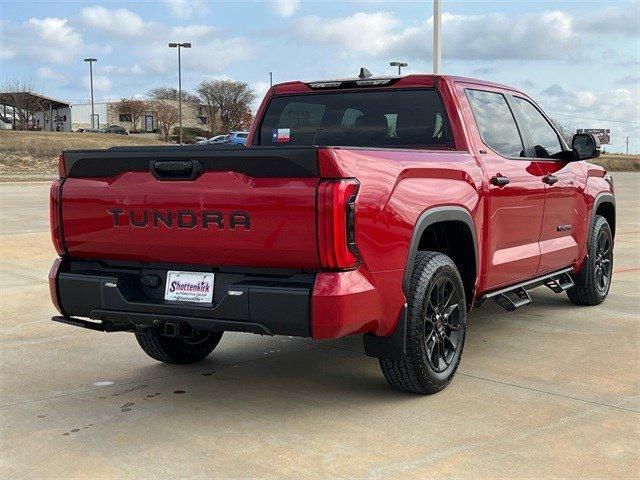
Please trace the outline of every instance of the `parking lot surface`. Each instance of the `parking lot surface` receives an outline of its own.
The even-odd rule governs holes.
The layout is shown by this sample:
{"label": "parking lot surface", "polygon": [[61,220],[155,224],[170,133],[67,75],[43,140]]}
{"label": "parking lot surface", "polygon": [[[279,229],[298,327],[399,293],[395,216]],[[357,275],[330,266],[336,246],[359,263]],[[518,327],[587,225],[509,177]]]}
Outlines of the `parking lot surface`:
{"label": "parking lot surface", "polygon": [[606,302],[598,307],[579,307],[543,288],[532,291],[533,305],[509,314],[491,303],[471,313],[462,365],[452,384],[440,394],[426,397],[397,393],[386,384],[375,360],[363,356],[360,337],[320,342],[295,338],[226,333],[218,349],[204,362],[187,367],[159,364],[144,354],[131,334],[94,332],[50,322],[54,309],[49,300],[47,273],[54,255],[48,230],[48,185],[39,183],[0,184],[0,310],[1,389],[0,394],[0,477],[5,478],[353,478],[376,479],[459,477],[561,477],[638,478],[640,474],[640,304],[640,175],[615,173],[618,223],[615,248],[613,287]]}

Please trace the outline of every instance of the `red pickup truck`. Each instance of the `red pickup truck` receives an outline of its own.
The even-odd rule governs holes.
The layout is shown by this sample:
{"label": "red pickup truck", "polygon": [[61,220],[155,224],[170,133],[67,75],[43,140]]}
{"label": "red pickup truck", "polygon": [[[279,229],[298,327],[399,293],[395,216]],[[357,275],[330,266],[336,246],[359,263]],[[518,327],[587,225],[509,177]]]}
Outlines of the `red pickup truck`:
{"label": "red pickup truck", "polygon": [[261,104],[245,147],[150,147],[65,151],[60,157],[59,179],[50,188],[52,240],[59,255],[50,272],[51,297],[60,314],[52,320],[95,330],[133,332],[145,353],[162,362],[187,363],[203,360],[217,347],[224,330],[328,339],[363,333],[365,354],[378,358],[384,376],[395,389],[418,393],[434,393],[448,385],[458,368],[464,344],[468,312],[490,298],[510,312],[531,302],[528,289],[544,285],[578,305],[597,305],[606,298],[611,284],[615,213],[612,178],[602,168],[583,161],[598,156],[600,146],[591,134],[575,134],[570,148],[538,105],[519,90],[483,81],[448,76],[418,75],[379,78],[362,74],[354,78],[303,83],[294,81],[273,86]]}

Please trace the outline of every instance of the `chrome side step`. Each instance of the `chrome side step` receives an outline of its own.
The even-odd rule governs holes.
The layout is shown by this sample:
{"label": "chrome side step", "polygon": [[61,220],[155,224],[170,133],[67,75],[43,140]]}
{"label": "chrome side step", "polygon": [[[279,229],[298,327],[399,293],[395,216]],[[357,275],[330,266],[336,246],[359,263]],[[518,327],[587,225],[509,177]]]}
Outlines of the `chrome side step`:
{"label": "chrome side step", "polygon": [[481,299],[480,304],[489,299],[491,299],[507,311],[513,311],[532,302],[531,298],[528,291],[539,286],[544,285],[556,293],[560,293],[574,286],[573,278],[570,276],[571,268],[566,268],[561,270],[523,282],[518,284],[485,294]]}

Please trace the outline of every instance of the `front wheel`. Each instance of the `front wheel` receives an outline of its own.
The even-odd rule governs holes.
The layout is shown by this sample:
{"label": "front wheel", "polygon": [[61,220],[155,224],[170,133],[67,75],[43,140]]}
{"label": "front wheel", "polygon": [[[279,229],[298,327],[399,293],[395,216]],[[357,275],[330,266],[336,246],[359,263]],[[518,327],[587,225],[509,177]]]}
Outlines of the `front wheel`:
{"label": "front wheel", "polygon": [[582,269],[587,269],[583,285],[577,285],[567,290],[567,296],[573,304],[593,306],[601,304],[607,297],[611,284],[613,269],[613,237],[609,224],[603,216],[597,215],[595,218],[591,235],[588,241],[588,255]]}
{"label": "front wheel", "polygon": [[136,339],[143,351],[148,355],[156,360],[166,363],[175,364],[185,364],[194,363],[202,360],[208,356],[217,346],[224,332],[200,331],[193,331],[189,336],[177,337],[170,337],[163,335],[156,328],[149,328],[143,331],[135,333]]}
{"label": "front wheel", "polygon": [[457,370],[463,350],[466,330],[466,304],[463,284],[459,273],[453,261],[446,255],[436,252],[420,252],[417,256],[407,299],[408,303],[406,330],[406,353],[400,358],[379,358],[381,369],[388,383],[398,390],[422,394],[433,394],[445,388],[451,381]]}

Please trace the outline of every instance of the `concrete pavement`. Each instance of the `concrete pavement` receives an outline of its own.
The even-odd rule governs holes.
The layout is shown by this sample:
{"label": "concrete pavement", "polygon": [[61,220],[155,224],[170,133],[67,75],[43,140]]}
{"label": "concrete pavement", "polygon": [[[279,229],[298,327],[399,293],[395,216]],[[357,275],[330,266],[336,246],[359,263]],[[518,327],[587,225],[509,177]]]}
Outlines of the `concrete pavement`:
{"label": "concrete pavement", "polygon": [[48,184],[0,184],[0,235],[0,473],[2,478],[368,478],[507,477],[638,478],[640,474],[640,337],[639,333],[640,243],[640,174],[615,174],[618,214],[613,287],[608,300],[600,307],[580,308],[543,288],[533,291],[534,305],[510,314],[489,303],[471,314],[465,351],[458,375],[445,391],[429,397],[398,394],[387,386],[375,360],[363,356],[360,337],[323,342],[283,337],[270,338],[227,332],[217,350],[205,362],[187,367],[158,364],[143,353],[130,333],[103,334],[53,323],[46,276],[54,254],[48,232]]}

